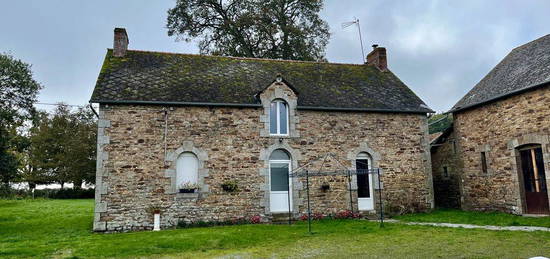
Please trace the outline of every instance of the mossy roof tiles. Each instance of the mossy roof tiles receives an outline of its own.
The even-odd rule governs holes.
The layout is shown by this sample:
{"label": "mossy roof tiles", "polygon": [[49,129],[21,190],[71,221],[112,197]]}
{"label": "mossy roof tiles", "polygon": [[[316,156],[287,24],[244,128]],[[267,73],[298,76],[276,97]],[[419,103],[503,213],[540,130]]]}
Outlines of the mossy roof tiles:
{"label": "mossy roof tiles", "polygon": [[299,93],[298,108],[309,108],[386,111],[424,113],[432,111],[412,91],[391,72],[382,72],[373,66],[363,65],[326,63],[228,57],[137,51],[129,50],[124,57],[114,57],[110,48],[107,53],[90,102],[107,103],[148,103],[153,102],[170,104],[185,103],[240,105],[260,105],[255,95],[273,82],[279,73]]}
{"label": "mossy roof tiles", "polygon": [[459,101],[453,107],[451,112],[454,112],[470,108],[508,96],[520,93],[533,88],[546,85],[550,85],[550,34],[518,47],[514,49]]}

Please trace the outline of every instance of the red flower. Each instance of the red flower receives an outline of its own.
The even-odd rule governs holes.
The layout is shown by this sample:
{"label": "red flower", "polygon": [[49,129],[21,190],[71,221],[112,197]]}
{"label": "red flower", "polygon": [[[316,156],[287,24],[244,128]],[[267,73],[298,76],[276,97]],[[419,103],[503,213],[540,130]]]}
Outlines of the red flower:
{"label": "red flower", "polygon": [[261,223],[261,216],[259,215],[254,215],[256,216],[252,216],[250,219],[250,221],[252,224],[256,224]]}

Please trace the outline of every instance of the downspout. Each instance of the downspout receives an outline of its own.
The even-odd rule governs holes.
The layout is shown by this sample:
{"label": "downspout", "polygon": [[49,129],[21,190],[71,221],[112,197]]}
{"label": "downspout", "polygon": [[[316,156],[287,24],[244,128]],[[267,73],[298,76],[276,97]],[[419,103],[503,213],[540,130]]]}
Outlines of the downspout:
{"label": "downspout", "polygon": [[167,147],[167,129],[168,121],[167,123],[168,117],[168,112],[165,107],[164,109],[163,107],[164,117],[165,124],[164,127],[164,160],[164,164],[166,167],[166,163]]}

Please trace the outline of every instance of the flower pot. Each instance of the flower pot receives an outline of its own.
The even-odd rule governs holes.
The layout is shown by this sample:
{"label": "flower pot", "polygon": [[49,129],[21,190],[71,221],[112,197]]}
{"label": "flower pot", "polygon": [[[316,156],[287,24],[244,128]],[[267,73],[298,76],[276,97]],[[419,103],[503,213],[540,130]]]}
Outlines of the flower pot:
{"label": "flower pot", "polygon": [[179,192],[182,193],[195,193],[196,189],[179,189]]}

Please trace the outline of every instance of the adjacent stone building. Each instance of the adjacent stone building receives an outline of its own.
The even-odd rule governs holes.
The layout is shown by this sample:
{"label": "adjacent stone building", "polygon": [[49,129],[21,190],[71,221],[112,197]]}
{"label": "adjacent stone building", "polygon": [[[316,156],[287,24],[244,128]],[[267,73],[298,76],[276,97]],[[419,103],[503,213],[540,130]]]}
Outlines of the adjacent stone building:
{"label": "adjacent stone building", "polygon": [[442,132],[430,142],[430,146],[432,166],[432,172],[435,206],[442,208],[460,208],[460,181],[458,164],[459,164],[460,155],[458,152],[456,137],[453,130],[453,126],[451,126]]}
{"label": "adjacent stone building", "polygon": [[445,157],[449,163],[449,169],[455,171],[460,180],[451,182],[448,189],[459,188],[461,195],[461,205],[463,209],[482,210],[496,210],[519,214],[549,214],[549,195],[546,184],[550,181],[550,34],[536,40],[515,48],[451,109],[454,119],[454,130],[448,139],[456,142],[459,156],[457,160],[453,159],[453,152],[449,152],[450,148],[442,149],[440,154],[432,154],[432,158],[436,156]]}
{"label": "adjacent stone building", "polygon": [[161,210],[161,228],[173,227],[179,221],[222,221],[245,217],[260,216],[263,221],[269,221],[281,214],[298,217],[306,212],[304,177],[289,177],[289,173],[301,168],[320,171],[382,169],[382,186],[374,185],[373,175],[354,175],[350,178],[340,175],[314,177],[309,180],[311,207],[314,213],[333,214],[350,209],[368,214],[377,211],[377,190],[383,188],[384,206],[420,210],[433,207],[433,197],[426,114],[433,112],[387,68],[385,48],[375,46],[366,64],[342,64],[181,54],[128,50],[128,38],[124,29],[115,29],[114,49],[108,50],[90,102],[100,103],[94,231],[122,231],[153,228],[153,210]]}

